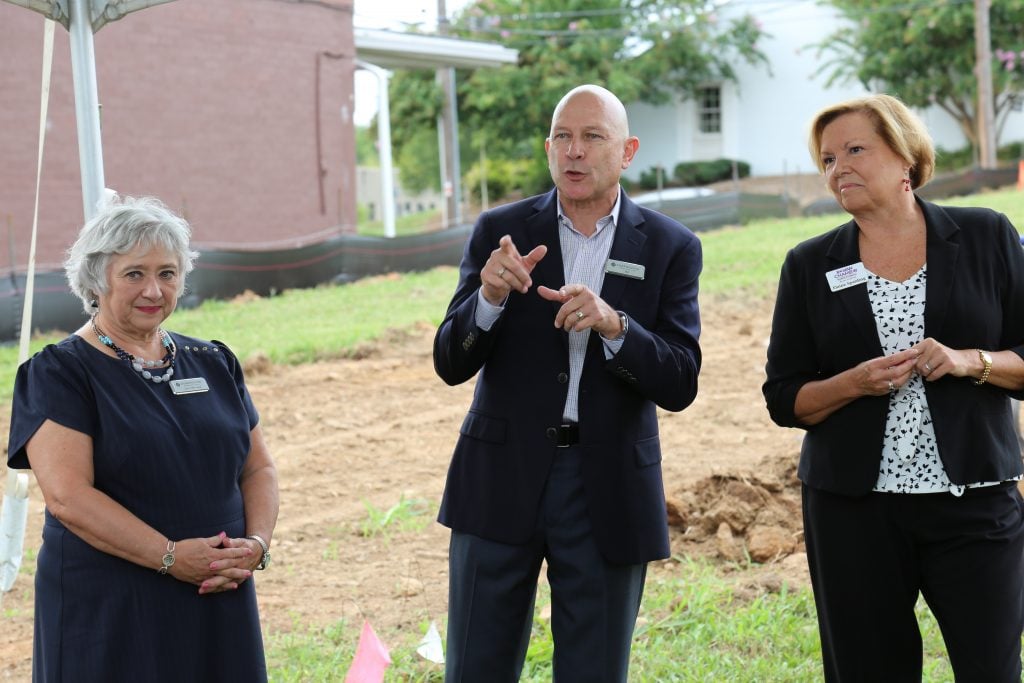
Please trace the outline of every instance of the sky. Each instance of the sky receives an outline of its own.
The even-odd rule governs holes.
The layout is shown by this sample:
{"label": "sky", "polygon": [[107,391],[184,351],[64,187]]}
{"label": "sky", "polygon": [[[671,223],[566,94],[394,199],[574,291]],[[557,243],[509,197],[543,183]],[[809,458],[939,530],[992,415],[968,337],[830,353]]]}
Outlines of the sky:
{"label": "sky", "polygon": [[[354,25],[358,28],[372,28],[405,31],[410,24],[420,23],[423,31],[431,32],[435,30],[438,6],[437,0],[354,0]],[[357,70],[355,74],[355,103],[354,122],[360,126],[368,126],[377,109],[377,81],[373,76],[362,70]],[[472,0],[445,0],[446,10],[450,16],[470,3]]]}

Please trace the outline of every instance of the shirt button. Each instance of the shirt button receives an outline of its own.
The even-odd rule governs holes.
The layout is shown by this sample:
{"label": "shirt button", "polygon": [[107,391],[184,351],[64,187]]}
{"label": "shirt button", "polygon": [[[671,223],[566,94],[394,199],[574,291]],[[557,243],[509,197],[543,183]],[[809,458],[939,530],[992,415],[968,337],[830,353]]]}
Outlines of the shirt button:
{"label": "shirt button", "polygon": [[557,378],[558,382],[563,384],[567,383],[568,379],[568,377],[567,373],[562,372],[558,374]]}

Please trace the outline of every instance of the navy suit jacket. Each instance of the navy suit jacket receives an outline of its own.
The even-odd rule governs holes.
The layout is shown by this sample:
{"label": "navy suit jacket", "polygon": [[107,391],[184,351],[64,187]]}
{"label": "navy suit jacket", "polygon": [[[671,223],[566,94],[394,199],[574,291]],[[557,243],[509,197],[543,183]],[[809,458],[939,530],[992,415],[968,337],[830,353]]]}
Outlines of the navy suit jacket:
{"label": "navy suit jacket", "polygon": [[[866,495],[877,482],[889,396],[864,396],[842,407],[816,426],[802,425],[794,415],[795,395],[806,382],[825,379],[883,354],[867,292],[863,284],[831,292],[825,273],[860,261],[857,224],[853,221],[802,243],[788,253],[781,272],[768,355],[767,378],[763,390],[772,419],[779,425],[806,429],[798,472],[800,479],[809,486],[844,495]],[[927,276],[924,334],[954,349],[1011,350],[1024,357],[1024,254],[1016,231],[1004,215],[982,208],[942,207],[917,199],[925,215]],[[1022,473],[1021,455],[1011,415],[1010,396],[1020,398],[1024,392],[1010,392],[988,383],[977,387],[970,378],[947,377],[924,383],[941,461],[954,484],[1007,480]]]}
{"label": "navy suit jacket", "polygon": [[[434,363],[438,375],[451,386],[478,376],[473,401],[462,425],[448,474],[438,521],[454,530],[509,544],[526,543],[534,532],[547,474],[558,449],[546,435],[547,428],[561,424],[568,386],[569,360],[567,333],[552,324],[560,304],[544,300],[535,290],[540,284],[556,290],[566,283],[558,232],[556,192],[550,192],[482,213],[467,244],[460,269],[460,281],[434,342]],[[669,556],[669,548],[656,406],[678,412],[695,400],[701,357],[699,345],[698,276],[702,267],[701,243],[691,231],[663,215],[637,206],[623,194],[610,258],[645,266],[643,280],[606,272],[600,295],[609,305],[628,314],[629,328],[619,353],[607,361],[599,334],[591,332],[581,377],[579,400],[580,447],[585,452],[582,475],[595,541],[604,558],[615,564],[635,564]],[[511,292],[501,317],[488,332],[474,323],[481,268],[506,233],[523,255],[542,243],[549,250],[532,272],[533,287],[525,294]]]}

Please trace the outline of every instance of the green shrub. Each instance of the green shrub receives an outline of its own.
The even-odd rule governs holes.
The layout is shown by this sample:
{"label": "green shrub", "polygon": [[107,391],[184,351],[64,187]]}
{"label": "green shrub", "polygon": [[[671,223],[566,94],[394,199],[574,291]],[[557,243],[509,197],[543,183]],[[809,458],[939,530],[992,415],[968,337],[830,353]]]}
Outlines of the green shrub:
{"label": "green shrub", "polygon": [[639,187],[645,190],[650,190],[657,189],[658,185],[658,180],[659,168],[661,168],[662,180],[662,187],[672,185],[672,179],[665,171],[665,169],[658,166],[653,166],[646,171],[642,171],[638,183]]}
{"label": "green shrub", "polygon": [[[676,184],[684,186],[698,186],[705,185],[719,181],[731,179],[733,175],[733,160],[722,158],[709,161],[703,161],[683,162],[676,165],[673,174]],[[736,160],[735,164],[738,177],[746,177],[750,175],[750,163]]]}
{"label": "green shrub", "polygon": [[[517,191],[524,193],[534,182],[533,161],[528,159],[487,159],[486,164],[486,173],[489,201],[493,203]],[[481,182],[483,175],[483,166],[477,161],[464,176],[465,187],[477,201],[481,201]]]}
{"label": "green shrub", "polygon": [[[947,150],[936,146],[936,172],[951,172],[969,168],[975,165],[974,149],[969,145],[956,150]],[[999,147],[997,151],[997,160],[1001,165],[1012,164],[1024,158],[1024,141],[1015,141]]]}

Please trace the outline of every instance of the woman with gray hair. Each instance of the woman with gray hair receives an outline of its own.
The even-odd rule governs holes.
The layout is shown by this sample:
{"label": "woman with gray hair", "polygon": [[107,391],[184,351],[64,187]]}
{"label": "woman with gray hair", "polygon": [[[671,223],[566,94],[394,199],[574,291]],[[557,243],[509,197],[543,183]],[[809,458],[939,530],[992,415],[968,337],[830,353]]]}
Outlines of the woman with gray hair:
{"label": "woman with gray hair", "polygon": [[84,226],[65,263],[70,288],[80,297],[91,318],[71,336],[42,350],[18,369],[7,456],[11,467],[33,469],[46,503],[43,542],[37,558],[33,676],[34,681],[151,681],[266,680],[266,669],[252,572],[266,567],[278,510],[277,476],[237,359],[222,342],[195,339],[164,330],[162,324],[174,310],[196,255],[189,247],[190,227],[154,198],[114,200]]}

